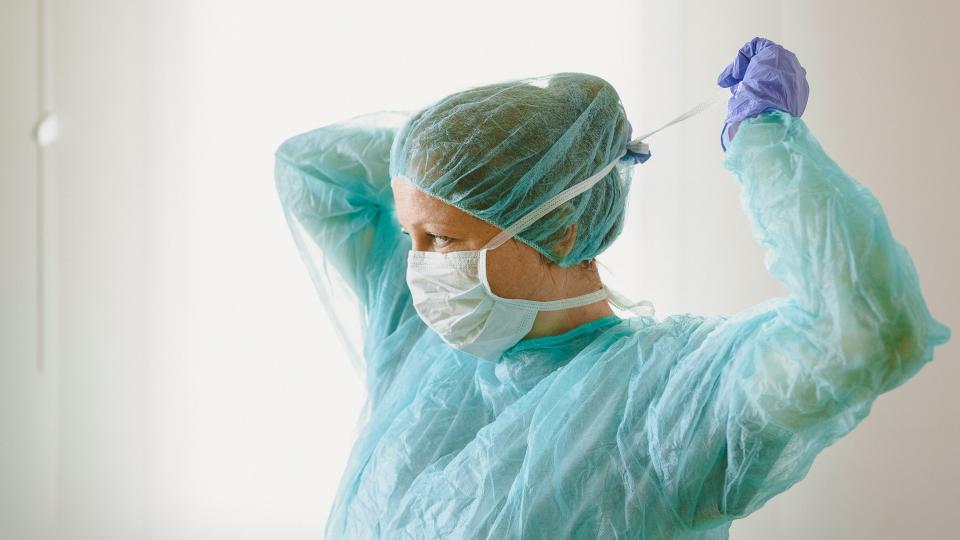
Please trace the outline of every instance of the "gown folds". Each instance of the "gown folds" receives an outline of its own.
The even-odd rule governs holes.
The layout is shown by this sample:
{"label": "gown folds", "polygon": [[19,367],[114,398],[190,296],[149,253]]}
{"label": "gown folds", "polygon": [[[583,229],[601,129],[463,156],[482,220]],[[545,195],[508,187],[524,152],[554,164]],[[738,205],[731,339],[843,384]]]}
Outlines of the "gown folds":
{"label": "gown folds", "polygon": [[[354,444],[325,527],[326,538],[409,538],[526,539],[727,538],[731,520],[748,515],[804,477],[818,453],[849,432],[868,415],[875,397],[902,384],[933,358],[933,348],[948,341],[952,331],[929,313],[910,254],[893,237],[877,199],[829,158],[801,119],[776,110],[743,121],[724,158],[724,166],[735,174],[756,241],[766,247],[765,267],[790,292],[729,316],[603,317],[558,335],[523,339],[495,361],[480,359],[446,345],[416,314],[404,276],[410,239],[400,231],[387,170],[391,141],[406,117],[399,111],[377,111],[290,137],[276,151],[276,188],[293,238],[332,320],[355,351],[367,396]],[[350,293],[353,304],[334,299],[342,290]]]}

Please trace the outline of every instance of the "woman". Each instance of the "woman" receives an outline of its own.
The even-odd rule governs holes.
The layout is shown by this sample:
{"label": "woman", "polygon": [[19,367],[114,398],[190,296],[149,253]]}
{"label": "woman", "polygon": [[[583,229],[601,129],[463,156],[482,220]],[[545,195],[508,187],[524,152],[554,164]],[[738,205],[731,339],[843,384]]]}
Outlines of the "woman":
{"label": "woman", "polygon": [[726,167],[735,174],[757,239],[768,248],[767,269],[792,292],[732,316],[675,315],[657,322],[649,312],[621,320],[609,307],[624,302],[601,283],[594,260],[621,232],[631,171],[649,155],[632,133],[616,91],[601,78],[572,72],[485,86],[456,93],[412,115],[385,113],[362,116],[292,137],[277,150],[276,181],[284,209],[305,261],[317,279],[321,264],[331,263],[362,305],[367,415],[328,518],[327,537],[345,538],[726,538],[731,520],[749,514],[805,476],[817,453],[854,428],[869,413],[873,399],[907,381],[949,337],[951,331],[928,313],[909,253],[894,240],[876,198],[829,159],[801,119],[808,92],[804,71],[791,52],[758,37],[745,45],[720,77],[721,86],[733,88],[722,136]]}

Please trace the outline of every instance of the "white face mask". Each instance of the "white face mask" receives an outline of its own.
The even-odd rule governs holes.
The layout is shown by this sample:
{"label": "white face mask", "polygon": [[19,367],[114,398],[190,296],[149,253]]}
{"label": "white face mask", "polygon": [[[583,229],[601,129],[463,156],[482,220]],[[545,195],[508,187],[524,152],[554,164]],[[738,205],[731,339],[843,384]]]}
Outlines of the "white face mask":
{"label": "white face mask", "polygon": [[503,298],[493,294],[487,278],[487,252],[501,245],[523,229],[564,202],[587,190],[604,177],[615,164],[616,159],[598,173],[558,194],[529,213],[493,238],[480,250],[448,252],[409,251],[406,278],[416,310],[425,323],[450,345],[484,359],[494,361],[508,348],[520,341],[532,328],[538,312],[568,309],[590,304],[606,299],[622,309],[653,315],[653,304],[647,300],[633,305],[605,286],[594,292],[570,298],[548,301]]}
{"label": "white face mask", "polygon": [[493,293],[487,279],[486,264],[488,248],[479,250],[443,253],[435,252],[411,251],[408,256],[407,281],[411,291],[414,305],[421,318],[450,345],[488,360],[496,360],[502,352],[516,343],[530,332],[539,311],[562,310],[594,303],[608,297],[606,288],[585,295],[553,301],[538,301],[502,298]]}

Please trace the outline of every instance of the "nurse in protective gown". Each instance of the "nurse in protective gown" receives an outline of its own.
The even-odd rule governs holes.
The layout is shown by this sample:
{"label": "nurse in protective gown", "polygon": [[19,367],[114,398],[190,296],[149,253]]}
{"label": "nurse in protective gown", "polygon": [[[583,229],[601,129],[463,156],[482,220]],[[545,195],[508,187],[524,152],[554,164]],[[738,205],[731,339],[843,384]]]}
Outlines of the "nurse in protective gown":
{"label": "nurse in protective gown", "polygon": [[[416,113],[385,111],[358,116],[291,137],[276,150],[276,187],[294,240],[338,331],[356,347],[353,359],[363,376],[367,395],[356,439],[325,528],[327,538],[546,538],[727,538],[730,521],[748,515],[804,477],[818,453],[866,418],[876,397],[901,385],[932,359],[934,348],[950,339],[950,329],[930,316],[909,252],[893,238],[877,198],[830,159],[800,116],[805,101],[803,72],[790,52],[771,42],[752,40],[721,77],[721,85],[732,87],[731,112],[723,132],[724,166],[732,172],[756,240],[766,247],[766,269],[791,292],[732,315],[602,316],[553,335],[529,336],[475,353],[446,341],[417,311],[407,273],[413,263],[411,239],[400,226],[393,182],[406,182],[441,202],[503,230],[568,188],[606,169],[599,181],[520,230],[510,241],[534,250],[563,269],[591,260],[620,233],[629,183],[642,161],[617,93],[604,79],[581,73],[562,73],[460,91]],[[347,292],[357,310],[347,313],[336,297]],[[558,231],[574,235],[562,250],[555,249]],[[773,96],[761,93],[780,83]],[[495,310],[485,324],[496,324]]]}

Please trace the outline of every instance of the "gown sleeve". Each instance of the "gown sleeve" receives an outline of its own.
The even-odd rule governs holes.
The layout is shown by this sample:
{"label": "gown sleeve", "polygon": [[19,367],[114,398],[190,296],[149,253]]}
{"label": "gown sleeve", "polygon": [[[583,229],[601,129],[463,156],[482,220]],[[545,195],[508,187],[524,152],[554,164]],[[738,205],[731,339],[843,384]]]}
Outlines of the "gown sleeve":
{"label": "gown sleeve", "polygon": [[405,253],[410,249],[409,238],[400,231],[389,176],[389,157],[393,138],[410,114],[403,111],[379,111],[350,118],[296,135],[284,141],[275,152],[275,182],[284,216],[333,328],[343,341],[355,371],[371,385],[370,375],[387,367],[370,365],[365,359],[366,345],[388,335],[411,309],[404,309],[409,302],[404,276]]}
{"label": "gown sleeve", "polygon": [[952,331],[931,316],[924,300],[910,255],[892,236],[881,207],[869,190],[842,171],[825,153],[801,119],[776,110],[743,121],[723,163],[739,179],[742,204],[749,217],[755,238],[767,248],[764,261],[769,272],[791,292],[789,296],[770,299],[732,316],[721,316],[714,330],[678,357],[645,420],[652,468],[676,519],[689,528],[704,529],[747,515],[804,477],[818,453],[854,428],[868,414],[875,397],[904,383],[932,358],[933,348],[948,341]]}

